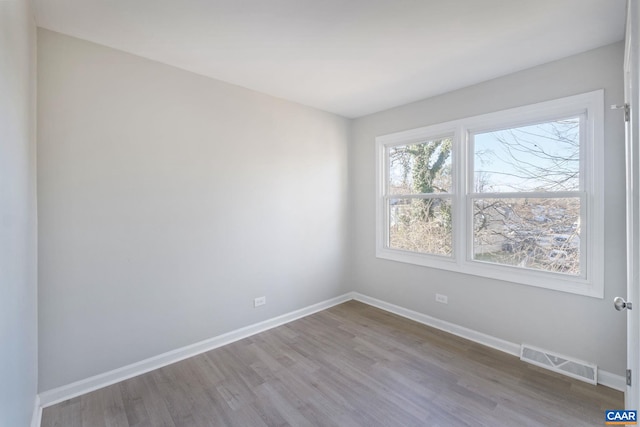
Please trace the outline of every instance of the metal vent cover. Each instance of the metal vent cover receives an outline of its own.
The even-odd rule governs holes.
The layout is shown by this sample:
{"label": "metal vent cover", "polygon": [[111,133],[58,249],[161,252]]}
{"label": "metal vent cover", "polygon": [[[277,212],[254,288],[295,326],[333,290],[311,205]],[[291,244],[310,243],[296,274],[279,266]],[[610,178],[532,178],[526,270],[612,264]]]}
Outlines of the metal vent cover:
{"label": "metal vent cover", "polygon": [[597,365],[592,364],[569,357],[556,354],[524,344],[521,347],[520,359],[524,361],[579,380],[595,385],[597,384]]}

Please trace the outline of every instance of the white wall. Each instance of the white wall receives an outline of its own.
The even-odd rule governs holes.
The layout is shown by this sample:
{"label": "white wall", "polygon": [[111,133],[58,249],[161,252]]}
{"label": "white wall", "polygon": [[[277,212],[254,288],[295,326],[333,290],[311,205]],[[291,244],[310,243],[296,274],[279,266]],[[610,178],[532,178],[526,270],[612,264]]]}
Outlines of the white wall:
{"label": "white wall", "polygon": [[[40,313],[40,391],[45,391],[291,311],[344,293],[346,235],[348,120],[339,117],[197,75],[88,42],[40,29],[38,35],[38,158]],[[253,309],[253,297],[266,296],[267,305]]]}
{"label": "white wall", "polygon": [[28,0],[0,1],[0,427],[29,426],[37,389],[37,294],[36,239],[35,96],[35,52],[36,32]]}
{"label": "white wall", "polygon": [[[617,295],[625,295],[624,130],[620,111],[609,111],[608,105],[623,103],[622,69],[623,61],[623,44],[619,43],[429,99],[361,118],[353,121],[349,168],[350,175],[352,262],[351,281],[356,291],[515,343],[526,343],[598,364],[600,368],[622,376],[625,369],[625,316],[612,309],[612,299]],[[380,135],[595,90],[605,88],[605,131],[606,139],[605,168],[605,269],[606,279],[604,299],[597,299],[384,260],[375,258],[375,169],[374,138]],[[435,293],[449,295],[449,305],[435,303]]]}

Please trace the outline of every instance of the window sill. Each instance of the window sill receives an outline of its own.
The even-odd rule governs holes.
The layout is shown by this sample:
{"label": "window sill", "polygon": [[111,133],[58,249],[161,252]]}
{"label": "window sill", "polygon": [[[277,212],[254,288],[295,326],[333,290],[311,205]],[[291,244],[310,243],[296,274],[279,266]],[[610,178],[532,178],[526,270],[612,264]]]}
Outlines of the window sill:
{"label": "window sill", "polygon": [[603,284],[593,283],[582,277],[573,276],[500,265],[496,265],[480,261],[471,261],[467,260],[459,262],[452,258],[441,256],[426,255],[385,248],[377,248],[376,257],[382,259],[465,274],[540,288],[601,299],[605,298]]}

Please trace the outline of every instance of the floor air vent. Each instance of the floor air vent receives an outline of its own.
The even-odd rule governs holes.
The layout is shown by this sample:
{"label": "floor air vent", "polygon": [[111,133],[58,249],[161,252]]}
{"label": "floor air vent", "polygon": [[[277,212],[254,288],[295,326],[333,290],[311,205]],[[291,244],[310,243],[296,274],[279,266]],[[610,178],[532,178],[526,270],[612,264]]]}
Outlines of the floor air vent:
{"label": "floor air vent", "polygon": [[523,361],[581,380],[593,384],[597,384],[597,366],[578,360],[555,354],[533,347],[523,344],[521,348],[521,353],[520,357]]}

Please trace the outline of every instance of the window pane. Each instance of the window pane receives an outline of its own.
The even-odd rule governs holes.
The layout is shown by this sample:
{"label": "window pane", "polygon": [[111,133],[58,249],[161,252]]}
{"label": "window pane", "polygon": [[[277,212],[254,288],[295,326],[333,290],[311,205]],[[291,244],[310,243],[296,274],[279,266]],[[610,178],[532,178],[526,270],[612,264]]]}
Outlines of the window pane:
{"label": "window pane", "polygon": [[574,275],[580,275],[580,198],[571,198],[473,199],[474,236],[473,243],[473,255],[476,260],[547,271],[558,272]]}
{"label": "window pane", "polygon": [[443,198],[413,199],[405,198],[389,199],[389,248],[429,254],[452,256],[452,249],[451,206],[451,201]]}
{"label": "window pane", "polygon": [[539,124],[473,135],[474,147],[474,178],[473,191],[477,193],[486,192],[556,191],[570,191],[579,190],[580,117],[551,121]]}
{"label": "window pane", "polygon": [[436,139],[416,144],[388,147],[389,169],[388,174],[389,184],[389,194],[396,195],[435,193],[451,192],[451,157],[452,137]]}

